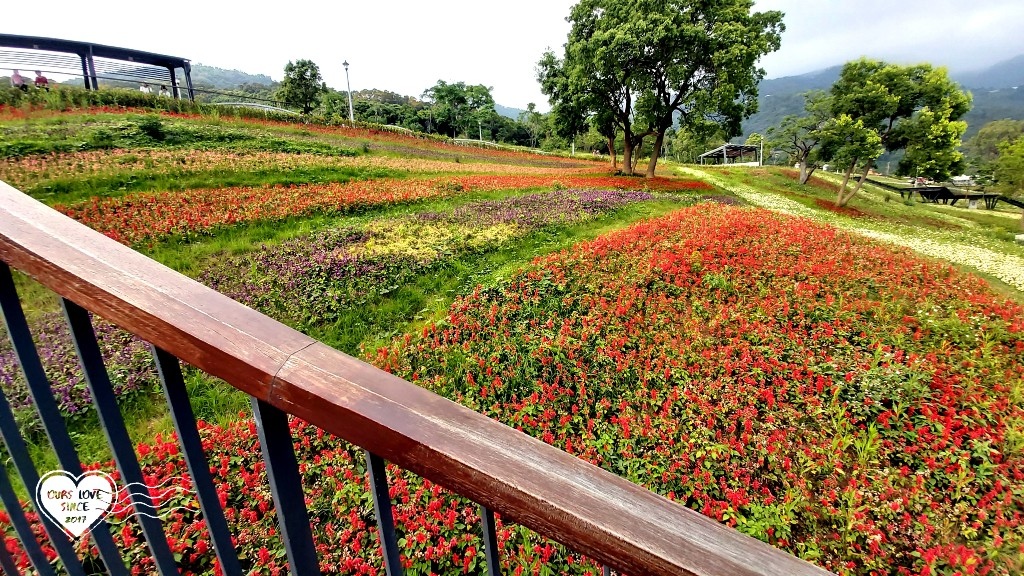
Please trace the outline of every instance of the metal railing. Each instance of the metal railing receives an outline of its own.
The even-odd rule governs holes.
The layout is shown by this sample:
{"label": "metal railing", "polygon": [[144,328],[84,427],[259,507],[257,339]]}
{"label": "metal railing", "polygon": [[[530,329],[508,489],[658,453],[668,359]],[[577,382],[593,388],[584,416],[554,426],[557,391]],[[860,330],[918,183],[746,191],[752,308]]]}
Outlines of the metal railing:
{"label": "metal railing", "polygon": [[[291,574],[316,575],[320,570],[288,418],[293,415],[364,449],[386,572],[392,576],[402,573],[385,467],[386,459],[479,504],[488,574],[500,574],[494,512],[605,564],[605,573],[793,576],[823,576],[828,572],[727,527],[549,445],[318,342],[173,271],[0,183],[0,299],[4,320],[46,434],[65,470],[81,471],[82,466],[35,349],[10,270],[19,270],[58,294],[100,419],[124,482],[142,482],[138,457],[130,440],[100,354],[89,313],[95,314],[150,342],[166,401],[218,560],[225,575],[242,574],[228,524],[216,492],[182,376],[179,359],[222,379],[249,396]],[[39,575],[56,573],[33,534],[6,473],[0,473],[0,496],[27,555]],[[28,491],[40,480],[6,399],[0,392],[0,433]],[[160,574],[179,573],[159,519],[141,516],[141,528]],[[111,575],[129,574],[107,526],[101,522],[91,533],[100,557]],[[86,574],[68,538],[55,526],[42,522],[67,574]],[[8,574],[18,573],[10,554],[0,545],[0,567]],[[148,494],[134,494],[136,511],[152,505]]]}

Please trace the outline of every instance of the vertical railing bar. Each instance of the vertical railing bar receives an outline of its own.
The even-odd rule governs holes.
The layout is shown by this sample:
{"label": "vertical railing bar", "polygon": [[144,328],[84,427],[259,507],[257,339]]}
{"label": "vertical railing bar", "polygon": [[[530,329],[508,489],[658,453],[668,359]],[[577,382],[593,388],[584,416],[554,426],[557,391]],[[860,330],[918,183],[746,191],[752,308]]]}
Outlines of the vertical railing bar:
{"label": "vertical railing bar", "polygon": [[494,512],[481,504],[479,507],[484,544],[485,556],[487,564],[488,576],[500,576],[501,572],[500,559],[497,540],[496,525]]}
{"label": "vertical railing bar", "polygon": [[7,511],[10,521],[33,565],[40,574],[56,576],[56,572],[48,561],[39,543],[33,534],[31,528],[13,488],[6,470],[0,465],[0,499]]}
{"label": "vertical railing bar", "polygon": [[384,562],[387,576],[401,576],[404,572],[400,562],[398,545],[395,528],[385,462],[382,458],[367,450],[365,454],[380,539],[383,550]]}
{"label": "vertical railing bar", "polygon": [[[53,391],[44,371],[23,310],[7,263],[0,259],[0,308],[17,362],[22,368],[22,373],[29,384],[29,392],[46,434],[61,466],[72,475],[82,471],[82,463],[79,459],[65,423],[53,397]],[[110,525],[101,520],[92,530],[91,535],[104,565],[112,576],[128,576],[128,572],[111,532]]]}
{"label": "vertical railing bar", "polygon": [[195,417],[186,389],[178,359],[170,353],[151,345],[164,393],[168,401],[173,422],[200,504],[222,572],[230,576],[242,574],[242,570],[209,468],[209,464],[199,435]]}
{"label": "vertical railing bar", "polygon": [[306,507],[301,478],[286,413],[271,405],[253,397],[251,403],[267,474],[291,573],[305,576],[321,574],[311,530],[309,515]]}
{"label": "vertical railing bar", "polygon": [[[17,425],[13,412],[2,390],[0,390],[0,435],[28,493],[33,496],[40,478]],[[68,537],[61,528],[43,517],[42,511],[39,511],[39,521],[65,566],[68,573],[77,576],[85,576],[85,571]],[[5,501],[5,507],[10,508]]]}
{"label": "vertical railing bar", "polygon": [[612,572],[610,568],[606,565],[604,566],[603,567],[603,576],[611,576]]}
{"label": "vertical railing bar", "polygon": [[16,564],[6,548],[6,536],[0,535],[0,568],[5,576],[20,576]]}
{"label": "vertical railing bar", "polygon": [[[52,390],[35,347],[18,297],[9,266],[0,260],[0,311],[12,342],[14,352],[28,385],[29,392],[46,434],[64,471],[79,473],[83,468],[56,403],[52,395]],[[110,576],[128,576],[128,571],[111,535],[108,524],[101,520],[90,532]]]}
{"label": "vertical railing bar", "polygon": [[71,332],[74,345],[84,372],[85,378],[103,429],[113,453],[115,462],[132,501],[140,525],[159,572],[165,576],[180,574],[160,520],[154,517],[155,508],[145,483],[135,450],[128,433],[103,361],[88,312],[73,302],[62,298],[61,302]]}

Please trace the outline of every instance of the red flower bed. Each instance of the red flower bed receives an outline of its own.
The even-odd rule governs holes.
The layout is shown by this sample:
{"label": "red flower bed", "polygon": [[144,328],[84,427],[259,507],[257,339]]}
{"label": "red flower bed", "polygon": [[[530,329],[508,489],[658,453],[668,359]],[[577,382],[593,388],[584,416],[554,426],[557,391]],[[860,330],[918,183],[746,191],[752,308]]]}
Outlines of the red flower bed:
{"label": "red flower bed", "polygon": [[425,179],[386,179],[283,187],[240,187],[160,193],[144,193],[112,198],[95,198],[88,202],[71,206],[55,205],[56,209],[117,240],[129,244],[178,234],[186,236],[219,227],[260,220],[275,220],[321,212],[340,211],[357,207],[388,205],[444,196],[467,191],[549,187],[557,185],[588,189],[645,187],[658,190],[703,190],[711,187],[703,182],[660,178],[648,180],[622,177],[576,176],[501,176],[480,175]]}
{"label": "red flower bed", "polygon": [[978,279],[814,223],[753,211],[704,205],[627,229],[544,259],[500,289],[481,290],[457,302],[446,320],[378,355],[378,364],[759,538],[842,574],[1012,574],[1024,568],[1024,310],[998,298]]}
{"label": "red flower bed", "polygon": [[[362,451],[295,419],[291,424],[318,556],[323,574],[346,574],[385,575]],[[287,563],[255,427],[251,422],[239,422],[226,428],[199,423],[203,445],[243,569],[250,575],[287,575]],[[389,465],[390,493],[404,568],[411,574],[487,574],[476,504],[451,495],[436,485]],[[222,574],[195,496],[178,492],[156,503],[159,508],[184,507],[169,514],[163,526],[182,574]],[[543,562],[576,566],[576,573],[597,576],[601,569],[582,557],[555,546],[520,527],[503,524],[498,517],[499,548],[507,574],[539,574]],[[175,438],[157,437],[154,444],[140,444],[137,449],[147,485],[158,485],[174,478],[185,478],[176,485],[191,491],[187,469]],[[114,539],[133,574],[155,574],[156,568],[137,522],[126,513],[108,517]],[[10,528],[7,516],[0,512],[0,534],[7,534],[7,547],[21,569],[31,566]],[[79,557],[95,567],[99,554],[87,537],[76,542]],[[29,519],[40,542],[46,542],[38,516],[29,512]],[[116,471],[113,461],[87,467],[108,472]],[[47,544],[43,548],[49,558],[54,559],[57,553]]]}

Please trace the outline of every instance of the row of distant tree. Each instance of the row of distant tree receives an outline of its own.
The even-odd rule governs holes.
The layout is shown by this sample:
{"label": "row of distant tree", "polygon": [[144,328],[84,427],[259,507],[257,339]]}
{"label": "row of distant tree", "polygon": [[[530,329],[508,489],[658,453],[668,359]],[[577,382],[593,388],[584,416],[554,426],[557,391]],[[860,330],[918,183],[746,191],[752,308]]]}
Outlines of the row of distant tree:
{"label": "row of distant tree", "polygon": [[[538,112],[533,102],[516,120],[497,114],[490,86],[440,80],[433,86],[428,88],[417,98],[377,89],[355,91],[352,95],[352,114],[357,121],[399,126],[421,132],[549,149],[564,149],[570,145],[566,140],[557,136],[548,115]],[[310,60],[297,60],[286,65],[282,82],[275,86],[265,88],[262,96],[271,97],[306,114],[317,114],[338,119],[349,118],[348,93],[326,87],[317,65]]]}

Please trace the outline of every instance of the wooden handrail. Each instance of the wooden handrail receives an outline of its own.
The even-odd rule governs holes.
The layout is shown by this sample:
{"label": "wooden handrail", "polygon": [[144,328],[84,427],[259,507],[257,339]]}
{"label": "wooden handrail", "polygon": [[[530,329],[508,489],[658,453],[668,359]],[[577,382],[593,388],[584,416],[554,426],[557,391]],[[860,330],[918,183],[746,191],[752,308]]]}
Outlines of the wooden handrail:
{"label": "wooden handrail", "polygon": [[630,574],[822,576],[829,573],[520,432],[325,345],[232,300],[64,216],[0,182],[0,258],[53,291],[243,391],[368,450],[599,561]]}

